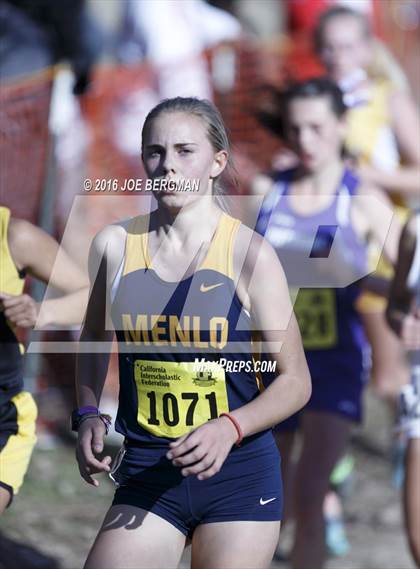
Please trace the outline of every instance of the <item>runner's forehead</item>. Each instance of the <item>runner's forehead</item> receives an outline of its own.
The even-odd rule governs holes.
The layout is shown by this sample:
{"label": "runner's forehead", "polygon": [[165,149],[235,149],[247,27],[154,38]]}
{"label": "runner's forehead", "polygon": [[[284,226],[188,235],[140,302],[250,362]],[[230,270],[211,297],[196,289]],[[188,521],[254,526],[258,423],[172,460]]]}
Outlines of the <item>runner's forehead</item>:
{"label": "runner's forehead", "polygon": [[306,122],[320,123],[331,116],[333,112],[330,96],[326,94],[312,97],[296,97],[289,102],[288,107],[289,114],[288,119],[289,123],[295,123],[300,124]]}
{"label": "runner's forehead", "polygon": [[366,35],[363,23],[359,18],[349,15],[351,16],[344,16],[336,17],[326,24],[322,40],[326,42],[334,41],[332,42],[346,43],[350,41],[359,41],[365,38]]}
{"label": "runner's forehead", "polygon": [[199,145],[208,142],[207,129],[203,120],[194,115],[182,112],[162,113],[152,121],[145,134],[144,144],[146,147],[151,145],[184,144],[194,144]]}

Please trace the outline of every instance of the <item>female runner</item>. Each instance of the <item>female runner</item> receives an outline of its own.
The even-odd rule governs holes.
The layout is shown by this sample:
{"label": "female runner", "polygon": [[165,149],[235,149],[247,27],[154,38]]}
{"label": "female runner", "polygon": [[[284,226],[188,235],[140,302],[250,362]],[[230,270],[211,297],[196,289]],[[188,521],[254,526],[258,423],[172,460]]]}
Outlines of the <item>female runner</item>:
{"label": "female runner", "polygon": [[[324,559],[324,536],[323,503],[328,490],[331,471],[346,448],[352,424],[361,420],[361,398],[365,372],[364,353],[366,345],[360,320],[355,305],[360,289],[356,281],[366,273],[366,248],[368,235],[372,235],[382,246],[384,209],[364,202],[358,196],[374,197],[390,207],[389,200],[375,188],[362,185],[357,177],[344,166],[342,150],[345,133],[345,107],[340,89],[330,79],[314,79],[293,86],[282,95],[282,124],[285,140],[300,160],[297,167],[278,175],[265,199],[258,219],[257,228],[276,249],[282,262],[290,285],[300,288],[294,307],[298,319],[313,384],[312,397],[302,413],[282,423],[277,429],[277,440],[282,456],[284,481],[289,482],[288,467],[295,432],[300,420],[303,437],[303,446],[294,480],[293,512],[296,520],[296,534],[291,563],[295,569],[306,567],[322,567]],[[391,258],[396,256],[398,233],[391,233],[384,247]],[[286,495],[292,491],[286,487]]]}
{"label": "female runner", "polygon": [[[24,220],[12,217],[9,208],[0,206],[0,412],[0,516],[10,504],[22,485],[36,440],[35,429],[37,410],[32,394],[24,389],[23,372],[23,356],[16,332],[16,328],[32,328],[37,324],[39,328],[52,324],[62,325],[81,324],[86,309],[88,288],[87,278],[67,254],[61,251],[59,257],[59,244],[48,234],[41,229]],[[23,294],[25,275],[29,275],[64,292],[63,296],[38,303],[27,294]]]}
{"label": "female runner", "polygon": [[[109,315],[119,343],[120,396],[116,427],[125,437],[125,447],[112,473],[119,487],[86,563],[86,568],[177,567],[188,536],[192,541],[192,568],[268,567],[277,543],[282,500],[278,453],[270,428],[304,406],[310,394],[310,381],[298,328],[292,312],[286,281],[274,250],[262,238],[220,209],[214,194],[230,153],[227,136],[220,114],[209,102],[192,98],[177,98],[163,101],[148,114],[142,132],[142,156],[148,177],[162,187],[156,192],[157,208],[148,215],[135,217],[126,224],[109,226],[95,238],[91,253],[92,290],[81,345],[86,341],[110,341],[113,332],[108,325]],[[93,474],[110,470],[110,457],[100,458],[108,419],[98,411],[109,355],[81,354],[78,361],[77,386],[79,408],[74,415],[74,428],[78,430],[77,458],[81,475],[89,484],[99,485]],[[271,345],[271,356],[277,367],[276,380],[261,393],[252,357],[254,332]],[[199,191],[180,192],[186,181],[199,180]],[[179,191],[162,189],[169,180]]]}
{"label": "female runner", "polygon": [[[399,205],[406,204],[410,205],[418,199],[420,168],[420,146],[418,134],[420,127],[419,113],[409,93],[387,77],[385,72],[375,72],[375,46],[367,18],[361,13],[344,6],[336,6],[325,12],[320,18],[315,35],[315,47],[331,78],[346,91],[345,98],[348,107],[345,146],[357,163],[358,174],[363,182],[377,186],[390,194],[394,202]],[[408,372],[401,343],[388,327],[385,317],[386,301],[384,297],[365,292],[359,299],[358,304],[372,351],[372,365],[371,378],[373,387],[378,394],[394,403],[400,388],[408,382]],[[392,268],[381,260],[377,275],[388,279],[392,279]]]}

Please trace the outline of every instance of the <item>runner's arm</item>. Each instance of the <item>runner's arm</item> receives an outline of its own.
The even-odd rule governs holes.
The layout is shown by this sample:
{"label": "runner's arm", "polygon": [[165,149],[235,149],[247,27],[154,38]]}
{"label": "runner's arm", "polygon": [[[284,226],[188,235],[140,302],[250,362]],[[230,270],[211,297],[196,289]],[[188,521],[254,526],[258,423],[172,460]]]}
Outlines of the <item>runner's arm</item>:
{"label": "runner's arm", "polygon": [[109,311],[110,303],[110,283],[114,279],[123,254],[122,245],[122,228],[115,226],[109,226],[99,233],[93,241],[89,254],[89,275],[91,284],[86,315],[80,337],[80,345],[76,363],[76,380],[77,400],[79,406],[94,406],[98,407],[108,368],[113,331],[111,327]]}
{"label": "runner's arm", "polygon": [[269,353],[275,362],[278,375],[275,380],[252,401],[231,413],[241,426],[245,437],[269,428],[285,419],[303,407],[309,399],[311,392],[311,380],[305,357],[299,330],[290,299],[286,278],[276,253],[268,242],[259,236],[255,236],[251,244],[250,253],[247,258],[248,270],[252,272],[248,291],[252,315],[258,330],[262,335],[264,352]]}
{"label": "runner's arm", "polygon": [[391,95],[389,104],[393,130],[397,141],[398,147],[405,164],[392,171],[387,171],[369,166],[361,167],[360,172],[363,179],[382,188],[388,192],[398,192],[406,196],[417,195],[419,187],[420,173],[420,146],[419,137],[420,123],[418,110],[411,96],[404,92],[395,92]]}
{"label": "runner's arm", "polygon": [[[96,236],[92,244],[89,256],[89,272],[91,283],[91,287],[86,316],[79,343],[79,350],[76,361],[76,387],[78,407],[92,406],[99,408],[101,396],[108,369],[113,332],[110,325],[109,313],[110,301],[110,284],[115,277],[123,254],[123,245],[122,228],[115,226],[109,226]],[[107,456],[100,459],[98,455],[103,451],[104,446],[105,426],[101,419],[93,417],[83,421],[79,428],[76,455],[81,476],[88,483],[97,487],[100,483],[91,475],[110,470],[111,457]]]}
{"label": "runner's arm", "polygon": [[[394,205],[386,194],[376,186],[368,185],[362,185],[360,189],[360,193],[362,200],[354,199],[356,206],[352,212],[353,223],[360,228],[360,221],[363,217],[363,228],[364,238],[370,239],[378,248],[379,251],[384,254],[388,262],[395,264],[397,259],[399,239],[401,234],[402,224],[397,214],[396,214]],[[364,197],[372,198],[393,213],[389,226],[384,224],[384,211],[383,207],[375,207],[375,202],[367,203],[363,200]]]}
{"label": "runner's arm", "polygon": [[2,295],[3,302],[7,311],[7,317],[19,326],[32,327],[36,323],[41,327],[51,324],[63,325],[78,324],[82,322],[85,313],[88,296],[88,278],[70,257],[47,232],[24,220],[12,218],[9,228],[8,241],[12,257],[18,269],[24,269],[28,274],[66,294],[60,297],[39,302],[35,302],[29,295]]}

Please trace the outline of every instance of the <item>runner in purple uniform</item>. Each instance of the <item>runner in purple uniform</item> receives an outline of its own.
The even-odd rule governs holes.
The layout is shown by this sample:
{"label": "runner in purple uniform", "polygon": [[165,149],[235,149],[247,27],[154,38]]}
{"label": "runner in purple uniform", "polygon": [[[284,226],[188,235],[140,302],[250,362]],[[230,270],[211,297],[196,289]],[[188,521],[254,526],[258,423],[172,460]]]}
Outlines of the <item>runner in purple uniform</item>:
{"label": "runner in purple uniform", "polygon": [[[324,536],[323,503],[328,490],[331,471],[346,448],[352,424],[361,420],[361,398],[365,377],[365,354],[367,345],[355,303],[361,287],[356,282],[366,271],[366,252],[367,236],[371,235],[379,242],[384,220],[383,210],[364,206],[356,196],[373,195],[387,205],[388,200],[378,189],[361,185],[356,177],[345,166],[342,156],[343,141],[345,134],[345,107],[340,89],[327,79],[314,79],[291,87],[282,97],[283,131],[285,140],[298,157],[299,163],[295,169],[277,175],[270,192],[265,198],[257,223],[257,228],[275,248],[283,264],[290,286],[300,290],[296,297],[295,306],[313,384],[312,396],[304,411],[277,426],[277,441],[282,453],[284,479],[287,485],[290,452],[294,441],[294,435],[299,423],[303,434],[303,446],[294,478],[293,509],[297,524],[292,560],[293,568],[322,567],[324,556]],[[395,257],[398,233],[392,230],[384,248],[390,259]],[[286,487],[286,495],[292,496],[292,489]]]}

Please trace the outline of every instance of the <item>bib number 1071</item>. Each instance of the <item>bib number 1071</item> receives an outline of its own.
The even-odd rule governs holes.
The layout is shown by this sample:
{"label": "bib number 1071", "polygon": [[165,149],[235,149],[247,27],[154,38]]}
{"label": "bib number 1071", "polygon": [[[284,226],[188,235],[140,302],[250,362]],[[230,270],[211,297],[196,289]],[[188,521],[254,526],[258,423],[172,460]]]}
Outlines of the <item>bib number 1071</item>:
{"label": "bib number 1071", "polygon": [[[158,416],[158,408],[162,409],[160,415],[167,426],[172,427],[178,426],[181,420],[185,426],[195,426],[197,422],[196,411],[200,396],[197,392],[184,392],[180,394],[181,400],[179,403],[177,396],[172,393],[157,394],[154,390],[146,393],[149,403],[149,416],[147,420],[149,425],[160,426],[161,422]],[[204,395],[204,397],[207,401],[208,409],[208,420],[215,419],[218,417],[217,399],[215,392],[211,392]],[[200,406],[203,411],[203,402]],[[205,416],[200,418],[205,420]]]}

